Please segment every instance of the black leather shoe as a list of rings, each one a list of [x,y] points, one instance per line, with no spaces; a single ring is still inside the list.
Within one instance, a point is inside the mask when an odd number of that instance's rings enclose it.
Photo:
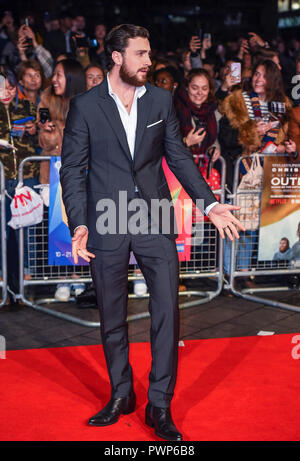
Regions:
[[[97,309],[98,308],[97,303],[96,293],[93,284],[89,286],[82,292],[82,293],[77,296],[76,297],[76,304],[78,308],[93,308]]]
[[[130,414],[135,410],[136,398],[135,394],[131,393],[128,397],[112,399],[109,402],[102,410],[92,417],[90,419],[88,422],[89,425],[96,426],[104,426],[111,425],[117,422],[121,414]]]
[[[170,408],[165,408],[155,407],[148,403],[146,407],[145,418],[145,423],[149,426],[155,428],[155,434],[160,437],[166,440],[171,441],[182,441],[182,434],[179,433],[173,422],[171,417]]]

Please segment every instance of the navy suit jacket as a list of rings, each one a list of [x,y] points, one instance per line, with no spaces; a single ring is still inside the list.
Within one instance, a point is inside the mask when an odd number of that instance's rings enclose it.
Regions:
[[[196,166],[191,153],[183,144],[174,107],[171,93],[147,83],[145,94],[137,100],[137,121],[135,147],[133,160],[128,145],[126,135],[116,104],[108,92],[107,80],[105,79],[101,84],[84,93],[72,98],[64,132],[62,151],[62,164],[60,172],[63,199],[72,236],[77,225],[87,225],[89,232],[88,247],[107,250],[118,248],[125,236],[119,233],[111,235],[100,235],[97,230],[96,223],[100,213],[96,208],[97,202],[104,198],[113,199],[118,205],[119,191],[126,191],[129,200],[135,198],[136,185],[140,195],[150,207],[150,199],[172,199],[162,167],[162,160],[164,156],[169,166],[193,201],[203,199],[204,209],[217,200]],[[173,225],[174,210],[173,207],[170,216],[170,231],[166,237],[177,238],[176,229]],[[161,223],[157,223],[162,232]]]

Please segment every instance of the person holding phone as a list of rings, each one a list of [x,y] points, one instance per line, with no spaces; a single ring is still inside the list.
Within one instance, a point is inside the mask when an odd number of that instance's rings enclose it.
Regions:
[[[84,70],[79,62],[71,58],[63,60],[56,64],[51,81],[51,86],[42,93],[41,100],[39,107],[38,116],[40,130],[39,135],[39,144],[42,148],[42,155],[49,156],[61,156],[63,133],[71,99],[75,95],[86,91],[86,83]],[[60,301],[67,302],[70,298],[71,290],[72,286],[76,295],[83,291],[85,287],[84,284],[76,285],[62,283],[57,285],[55,294],[55,298]],[[41,162],[40,173],[40,180],[41,184],[49,184],[49,161]]]
[[[18,31],[18,39],[17,46],[21,62],[26,62],[34,59],[38,61],[42,68],[46,78],[50,78],[52,74],[54,62],[51,53],[41,44],[37,42],[36,36],[34,32],[29,25],[25,23],[26,24],[21,25]]]
[[[221,74],[221,84],[216,93],[216,97],[218,101],[223,101],[237,85],[239,85],[241,81],[241,66],[238,73],[238,67],[235,67],[236,64],[241,64],[240,62],[232,60],[227,60]],[[234,69],[236,71],[234,76],[233,73]]]
[[[0,97],[0,139],[8,142],[11,147],[7,148],[0,146],[0,159],[4,166],[5,180],[5,188],[8,194],[12,198],[15,194],[15,190],[18,183],[18,167],[23,159],[32,155],[37,155],[37,149],[38,145],[35,130],[32,134],[32,125],[35,129],[36,111],[36,107],[28,100],[19,100],[17,90],[17,81],[15,76],[9,69],[1,68],[0,77],[5,79],[5,90]],[[37,163],[28,163],[25,166],[23,170],[24,177],[23,184],[32,187],[38,183],[39,167]],[[24,279],[30,280],[30,274],[28,261],[27,232],[27,228],[24,228]],[[11,200],[7,195],[6,200],[6,222],[10,222],[11,216],[10,204]],[[10,226],[6,226],[7,240],[11,232],[15,232],[17,242],[19,237],[19,232],[13,230]],[[0,257],[0,277],[2,277],[2,260]],[[11,260],[16,261],[15,255]],[[0,254],[1,252],[1,240],[0,242]]]
[[[220,121],[219,138],[222,155],[226,159],[227,169],[227,175],[226,179],[227,189],[232,190],[234,165],[237,157],[244,154],[245,158],[241,165],[241,175],[245,174],[252,164],[249,155],[255,152],[261,152],[272,147],[273,152],[281,153],[286,152],[291,153],[296,151],[296,143],[288,137],[288,128],[290,115],[291,103],[285,95],[281,73],[277,65],[272,60],[266,60],[258,63],[254,69],[251,81],[251,92],[246,92],[238,89],[229,94],[222,104],[223,117]],[[244,250],[237,255],[238,269],[246,271],[249,269],[254,248],[257,231],[248,231],[241,236],[241,241],[244,245]],[[285,107],[285,113],[272,115],[268,108],[268,103],[275,101]],[[230,241],[229,245],[225,245],[224,258],[224,270],[227,275],[230,271]],[[252,288],[254,284],[253,280],[248,279],[244,282],[247,288]]]
[[[200,161],[198,156],[205,155],[209,147],[216,145],[215,153],[212,160],[215,162],[221,154],[217,144],[218,122],[220,115],[217,110],[217,103],[215,97],[213,80],[205,69],[192,69],[189,73],[186,80],[186,86],[182,86],[176,94],[174,102],[184,143],[197,157],[197,162],[202,166],[207,166],[209,159],[206,157]]]

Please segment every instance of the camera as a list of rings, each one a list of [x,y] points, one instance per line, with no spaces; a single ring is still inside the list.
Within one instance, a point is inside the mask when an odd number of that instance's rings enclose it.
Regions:
[[[85,37],[76,37],[76,47],[78,48],[83,47],[87,48],[96,47],[98,46],[98,43],[96,39],[92,39]]]

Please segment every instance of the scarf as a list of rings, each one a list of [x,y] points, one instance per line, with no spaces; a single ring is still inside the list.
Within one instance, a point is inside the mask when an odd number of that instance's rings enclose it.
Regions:
[[[266,103],[262,103],[259,101],[258,94],[252,91],[250,95],[243,93],[249,116],[250,119],[255,119],[259,118],[263,119],[265,115],[269,115],[268,104]],[[278,122],[276,126],[270,129],[263,137],[261,142],[261,146],[260,150],[262,151],[266,145],[270,141],[274,142],[279,132],[280,126],[280,122]]]
[[[213,101],[211,102],[204,102],[199,108],[192,103],[185,88],[178,89],[178,91],[174,100],[175,107],[180,126],[182,137],[186,137],[193,127],[196,120],[206,123],[206,135],[201,144],[190,147],[193,153],[196,157],[196,163],[199,164],[199,156],[206,154],[208,148],[215,143],[217,136],[217,124],[215,115],[215,111],[217,108],[217,103]],[[203,167],[203,164],[207,166],[209,160],[206,156],[201,163]]]

